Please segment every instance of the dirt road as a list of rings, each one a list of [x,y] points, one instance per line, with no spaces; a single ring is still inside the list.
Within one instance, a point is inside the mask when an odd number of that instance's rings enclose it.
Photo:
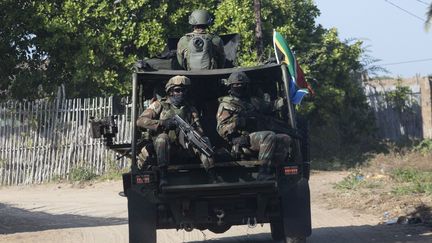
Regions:
[[[115,243],[128,242],[126,198],[119,197],[117,193],[121,190],[121,182],[104,182],[82,187],[66,184],[0,188],[0,242],[16,242],[55,243],[62,242]],[[313,235],[308,238],[308,242],[403,242],[432,242],[432,232],[430,228],[404,225],[379,225],[379,220],[376,216],[361,214],[352,211],[339,209],[328,209],[322,201],[323,195],[333,189],[331,184],[341,179],[347,173],[341,172],[319,172],[312,175],[311,180]],[[268,224],[251,229],[245,226],[234,227],[224,234],[217,235],[207,231],[202,232],[195,230],[189,233],[183,231],[167,230],[158,230],[158,242],[164,243],[216,241],[226,243],[253,242],[259,243],[271,242],[270,230]]]

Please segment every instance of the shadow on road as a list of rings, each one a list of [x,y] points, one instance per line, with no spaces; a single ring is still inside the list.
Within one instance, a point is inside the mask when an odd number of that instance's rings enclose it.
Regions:
[[[105,226],[127,224],[127,219],[123,218],[112,218],[94,217],[69,214],[51,214],[44,212],[38,212],[17,208],[6,204],[0,203],[0,234],[8,234],[24,232],[30,232],[54,229],[84,227]]]
[[[331,227],[318,228],[313,229],[312,235],[306,239],[308,243],[359,243],[383,243],[406,242],[427,243],[432,242],[432,228],[421,225],[378,225],[374,226],[366,225],[361,226]],[[218,238],[205,241],[192,241],[188,243],[208,242],[229,243],[238,243],[242,242],[255,243],[273,243],[270,233],[258,233],[232,237],[218,237]]]

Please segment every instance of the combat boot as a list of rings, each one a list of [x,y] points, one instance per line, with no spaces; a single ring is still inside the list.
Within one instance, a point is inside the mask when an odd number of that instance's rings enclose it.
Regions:
[[[258,176],[257,174],[257,180],[260,181],[265,181],[274,179],[274,177],[271,171],[270,165],[264,164],[259,168]]]
[[[168,184],[167,173],[167,168],[165,165],[164,167],[160,167],[160,171],[159,186],[160,187],[166,186]]]
[[[215,184],[219,183],[223,183],[224,182],[222,178],[216,173],[215,168],[210,168],[210,170],[209,168],[207,172],[208,174],[210,183]]]

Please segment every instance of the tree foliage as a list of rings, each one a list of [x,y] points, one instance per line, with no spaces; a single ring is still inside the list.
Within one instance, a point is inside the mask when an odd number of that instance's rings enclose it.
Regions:
[[[4,27],[0,30],[2,60],[0,60],[0,91],[7,92],[7,97],[23,99],[32,99],[52,93],[58,85],[64,84],[69,97],[85,97],[97,95],[127,94],[132,64],[138,59],[154,56],[162,51],[167,37],[178,37],[192,30],[188,23],[188,16],[195,8],[204,8],[214,13],[215,20],[211,30],[218,34],[240,33],[241,37],[239,64],[245,66],[256,65],[258,61],[255,42],[254,0],[210,0],[202,1],[180,0],[136,0],[132,1],[94,0],[81,1],[71,0],[1,0],[0,5],[0,15]],[[309,80],[316,80],[313,85],[317,92],[314,102],[308,102],[302,106],[301,111],[311,118],[315,124],[327,125],[336,124],[348,136],[366,130],[370,119],[363,93],[355,75],[361,68],[360,58],[364,51],[361,42],[350,43],[340,40],[336,29],[325,29],[314,21],[321,14],[312,0],[285,1],[281,0],[261,0],[261,9],[264,50],[264,55],[268,56],[273,53],[272,32],[275,28],[288,40]]]
[[[429,30],[432,20],[432,3],[431,3],[426,14],[427,18],[425,24],[426,31],[427,30]]]
[[[404,112],[409,111],[410,105],[410,95],[412,91],[411,91],[410,87],[406,86],[402,84],[401,80],[398,80],[395,89],[386,93],[385,92],[385,97],[388,104],[394,109],[400,113]]]

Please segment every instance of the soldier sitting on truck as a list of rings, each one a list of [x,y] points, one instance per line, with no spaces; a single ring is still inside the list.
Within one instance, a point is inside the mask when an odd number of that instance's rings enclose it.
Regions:
[[[267,180],[272,179],[272,167],[288,156],[291,140],[290,136],[283,134],[277,134],[266,124],[266,128],[259,124],[267,123],[259,120],[264,118],[264,112],[254,103],[248,93],[248,84],[250,81],[244,72],[235,72],[230,75],[226,83],[229,88],[229,95],[218,99],[220,103],[217,114],[217,131],[221,137],[225,139],[228,143],[232,145],[232,150],[235,155],[250,150],[254,152],[258,152],[258,159],[263,162],[256,180]]]
[[[185,150],[190,147],[194,154],[199,157],[209,176],[210,182],[214,183],[218,182],[218,178],[214,170],[214,163],[213,159],[208,157],[195,148],[187,145],[184,140],[180,138],[177,127],[178,125],[174,118],[177,115],[194,127],[198,133],[203,134],[203,131],[201,127],[197,110],[187,102],[188,87],[191,84],[190,79],[185,76],[175,76],[168,81],[165,87],[167,97],[153,102],[139,117],[137,121],[137,126],[149,130],[152,137],[157,163],[160,170],[160,186],[168,185],[167,172],[167,168],[171,160],[171,154],[173,147]],[[208,145],[210,141],[206,138]]]
[[[177,45],[177,59],[179,64],[186,70],[206,70],[211,69],[224,68],[225,58],[224,48],[222,39],[218,36],[207,31],[208,26],[212,23],[212,18],[207,10],[194,10],[189,18],[189,22],[193,27],[193,32],[187,34],[180,39]]]

